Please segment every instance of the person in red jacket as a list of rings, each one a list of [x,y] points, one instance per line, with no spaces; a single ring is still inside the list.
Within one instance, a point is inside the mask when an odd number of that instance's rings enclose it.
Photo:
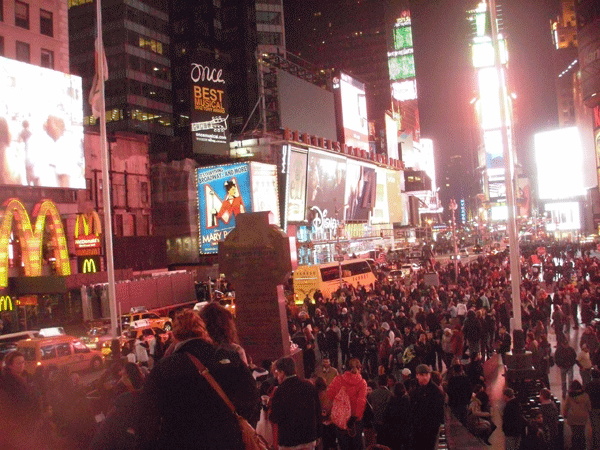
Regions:
[[[341,450],[362,450],[362,419],[366,404],[367,398],[367,384],[361,375],[362,365],[358,359],[351,359],[348,363],[348,369],[345,373],[334,378],[327,390],[326,395],[332,402],[341,388],[344,388],[350,400],[351,410],[351,415],[347,425],[347,429],[342,429],[336,426],[336,433],[339,445]]]

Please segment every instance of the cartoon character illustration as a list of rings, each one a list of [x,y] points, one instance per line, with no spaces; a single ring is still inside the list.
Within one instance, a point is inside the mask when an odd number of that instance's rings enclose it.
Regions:
[[[231,216],[235,216],[246,211],[236,183],[234,179],[230,180],[225,182],[224,186],[227,193],[225,198],[217,215],[217,219],[221,219],[224,223],[229,223]]]

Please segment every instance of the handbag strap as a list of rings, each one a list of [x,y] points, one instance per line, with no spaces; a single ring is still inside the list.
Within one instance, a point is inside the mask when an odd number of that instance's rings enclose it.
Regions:
[[[203,376],[225,403],[237,417],[237,414],[235,407],[228,397],[217,382],[212,376],[209,372],[207,368],[200,362],[201,361],[189,352],[185,352],[189,359],[193,362],[201,376]]]

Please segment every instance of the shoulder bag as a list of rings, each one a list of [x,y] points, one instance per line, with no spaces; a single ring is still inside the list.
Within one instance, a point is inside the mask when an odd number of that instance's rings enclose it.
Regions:
[[[234,414],[240,426],[245,449],[248,450],[269,450],[269,446],[262,436],[261,437],[248,422],[247,420],[237,413],[234,406],[220,386],[212,376],[207,369],[195,356],[188,352],[186,352],[189,359],[193,362],[201,376],[203,376],[206,380]]]

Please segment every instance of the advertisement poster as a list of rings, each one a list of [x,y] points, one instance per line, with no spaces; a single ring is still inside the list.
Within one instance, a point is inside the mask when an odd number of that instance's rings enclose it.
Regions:
[[[85,165],[83,147],[83,106],[81,77],[75,76],[6,58],[0,57],[0,140],[0,184],[9,185],[52,187],[82,189],[86,187],[84,172]]]
[[[310,151],[308,157],[307,182],[307,217],[316,233],[323,232],[328,233],[335,232],[340,221],[344,219],[345,197],[346,159],[322,152]]]
[[[276,225],[281,226],[279,210],[279,200],[277,178],[277,165],[254,162],[250,162],[251,172],[252,198],[253,207],[252,211],[256,212],[263,211],[269,211],[273,213]]]
[[[377,183],[376,192],[376,200],[372,215],[372,224],[386,224],[390,223],[390,219],[387,192],[387,175],[388,169],[377,167],[376,170]]]
[[[306,176],[307,162],[308,154],[291,150],[290,154],[288,178],[287,199],[287,222],[300,222],[305,220],[306,200]]]
[[[375,167],[370,167],[359,163],[352,160],[348,160],[347,165],[345,210],[345,221],[360,221],[364,222],[368,221],[369,215],[375,203],[376,189],[376,174]]]
[[[250,167],[248,163],[241,163],[228,165],[207,167],[197,169],[197,184],[198,192],[200,253],[218,253],[218,242],[224,240],[228,233],[235,228],[235,218],[239,213],[252,212],[250,176]]]
[[[390,222],[393,223],[399,223],[403,221],[403,202],[401,196],[401,171],[390,171],[387,172],[387,195],[389,208]]]
[[[191,128],[194,153],[227,154],[229,150],[228,110],[227,87],[226,89],[227,79],[226,74],[219,61],[198,52],[192,59],[190,73],[192,94]]]
[[[336,95],[336,102],[338,105],[338,113],[341,117],[341,126],[338,131],[338,136],[343,137],[343,142],[347,145],[365,150],[369,150],[368,136],[369,135],[367,114],[367,104],[364,84],[342,72],[338,76],[333,79],[333,88]]]

